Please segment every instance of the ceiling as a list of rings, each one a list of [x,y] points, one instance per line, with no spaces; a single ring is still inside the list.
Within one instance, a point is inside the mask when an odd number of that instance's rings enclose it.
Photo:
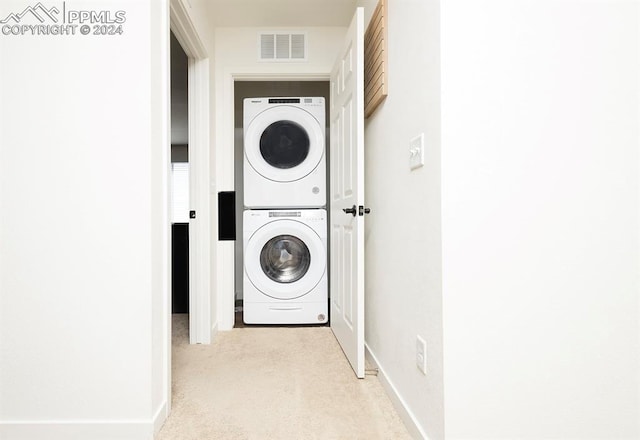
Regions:
[[[356,5],[356,0],[211,0],[206,3],[209,9],[211,22],[215,26],[283,27],[324,26],[348,26],[354,13]]]

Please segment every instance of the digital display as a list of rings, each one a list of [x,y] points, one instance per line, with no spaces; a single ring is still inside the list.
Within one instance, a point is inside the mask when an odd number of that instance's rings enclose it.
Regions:
[[[267,101],[271,104],[277,104],[296,103],[300,103],[300,99],[298,98],[272,98]]]
[[[301,212],[270,212],[268,217],[301,217]]]

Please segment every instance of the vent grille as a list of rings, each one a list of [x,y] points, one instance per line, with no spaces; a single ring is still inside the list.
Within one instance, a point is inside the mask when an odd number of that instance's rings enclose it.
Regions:
[[[291,34],[291,59],[305,59],[305,38],[304,34]]]
[[[275,33],[263,33],[259,34],[259,59],[262,61],[302,61],[306,60],[306,35],[303,33],[288,33],[279,32]]]
[[[260,39],[261,43],[260,48],[261,59],[273,59],[275,56],[274,34],[269,35],[263,34]]]
[[[275,51],[277,59],[286,59],[290,58],[290,53],[289,49],[290,45],[290,34],[278,34],[275,36],[276,42],[276,49]]]

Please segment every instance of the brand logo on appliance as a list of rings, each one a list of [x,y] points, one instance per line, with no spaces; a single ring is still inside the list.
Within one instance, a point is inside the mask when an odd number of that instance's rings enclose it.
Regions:
[[[5,15],[0,12],[0,25],[0,33],[5,36],[35,35],[54,36],[87,35],[121,35],[124,31],[123,25],[126,21],[126,11],[120,10],[90,10],[74,8],[72,2],[63,1],[53,5],[46,6],[40,2],[30,6],[19,12],[13,11]]]

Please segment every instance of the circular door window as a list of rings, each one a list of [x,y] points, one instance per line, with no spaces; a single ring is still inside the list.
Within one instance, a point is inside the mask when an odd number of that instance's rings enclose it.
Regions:
[[[316,118],[305,110],[290,106],[276,106],[266,110],[259,114],[245,127],[244,136],[244,151],[247,163],[258,173],[265,178],[277,182],[293,182],[301,179],[313,172],[321,162],[324,156],[325,142],[324,129]]]
[[[287,300],[301,297],[313,290],[322,279],[326,270],[326,244],[312,228],[305,224],[296,220],[284,219],[270,222],[260,227],[247,238],[244,250],[244,267],[246,275],[252,284],[265,295],[275,299]]]
[[[262,156],[267,163],[272,166],[281,169],[287,169],[295,167],[303,163],[309,154],[310,142],[309,138],[303,127],[292,121],[285,120],[273,123],[264,130],[260,139],[260,151]]]
[[[302,278],[307,272],[309,268],[311,259],[309,250],[302,240],[292,235],[280,235],[271,239],[264,245],[260,254],[260,264],[263,271],[268,278],[279,283],[290,283],[295,282]]]

